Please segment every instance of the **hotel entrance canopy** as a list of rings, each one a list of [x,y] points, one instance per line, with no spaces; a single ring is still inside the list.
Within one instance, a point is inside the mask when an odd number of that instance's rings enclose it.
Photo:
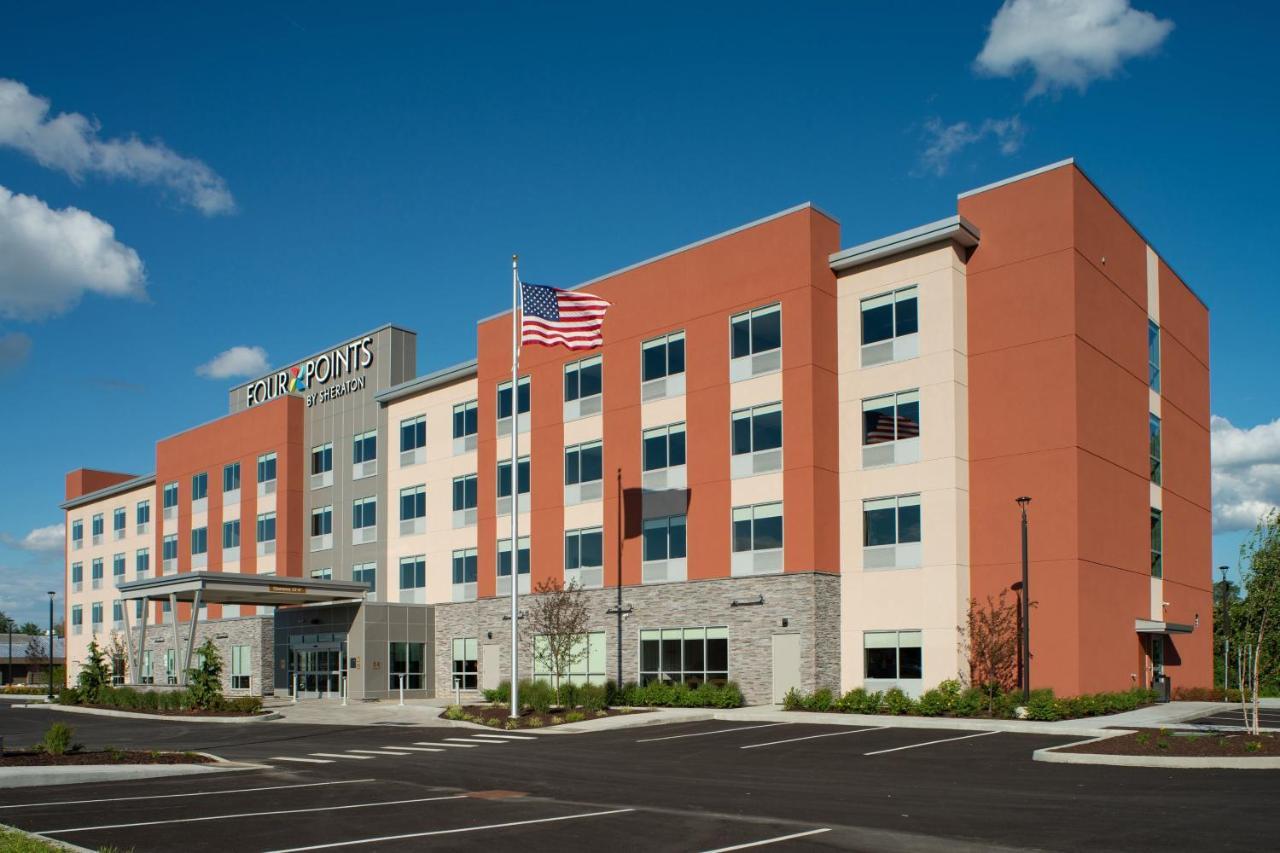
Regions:
[[[187,640],[178,677],[180,684],[186,685],[201,605],[210,603],[238,605],[279,606],[329,603],[362,599],[369,589],[366,583],[300,578],[198,571],[138,580],[117,585],[121,601],[169,601],[175,649],[182,650],[177,614],[179,602],[191,603],[191,615]],[[142,607],[139,640],[135,647],[129,619],[130,607],[123,608],[130,674],[139,672],[146,641],[149,607]]]

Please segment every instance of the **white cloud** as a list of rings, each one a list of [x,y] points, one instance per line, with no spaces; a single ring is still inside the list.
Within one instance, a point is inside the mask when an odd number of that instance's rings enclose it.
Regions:
[[[1012,77],[1028,67],[1034,71],[1035,79],[1027,95],[1029,99],[1046,92],[1071,87],[1083,92],[1092,80],[1114,76],[1126,60],[1154,52],[1174,28],[1173,22],[1132,8],[1128,0],[1006,0],[991,23],[989,36],[975,63],[978,70],[997,76]]]
[[[201,160],[180,156],[161,142],[144,142],[136,137],[99,140],[97,122],[79,113],[61,113],[51,117],[49,100],[32,94],[22,82],[0,78],[0,146],[7,146],[27,154],[46,167],[60,170],[77,179],[89,173],[167,187],[186,203],[209,215],[233,212],[234,200],[223,179]]]
[[[0,335],[0,376],[13,371],[25,362],[33,345],[29,336],[18,331],[6,334]]]
[[[43,553],[57,553],[63,551],[65,540],[65,524],[61,522],[47,526],[33,529],[20,539],[5,533],[1,538],[5,544],[28,551]]]
[[[995,139],[1001,154],[1010,155],[1020,150],[1027,129],[1018,115],[1001,119],[987,119],[975,127],[965,120],[945,126],[937,117],[927,120],[924,125],[925,148],[920,157],[920,164],[923,171],[939,176],[946,173],[954,156],[963,149],[988,137]]]
[[[38,198],[13,193],[0,185],[0,316],[21,319],[38,319],[69,310],[86,291],[114,297],[143,297],[145,289],[145,268],[136,251],[116,240],[113,226],[74,206],[55,211]]]
[[[266,372],[269,368],[266,352],[261,346],[233,346],[196,368],[196,374],[212,379],[223,379],[235,377],[252,377]]]
[[[1246,429],[1236,427],[1228,419],[1214,415],[1211,419],[1212,478],[1214,527],[1217,532],[1252,529],[1262,514],[1280,505],[1280,419]]]

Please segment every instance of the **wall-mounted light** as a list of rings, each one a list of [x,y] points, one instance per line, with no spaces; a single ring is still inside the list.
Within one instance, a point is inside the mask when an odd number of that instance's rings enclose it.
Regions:
[[[764,595],[760,594],[753,598],[747,599],[734,599],[730,605],[731,607],[754,606],[759,606],[765,603]]]
[[[493,640],[493,632],[489,630],[486,634],[486,638],[489,640]]]
[[[789,627],[789,618],[785,617],[780,620],[780,627],[784,628]]]
[[[228,639],[229,635],[225,633],[214,634],[214,639]]]

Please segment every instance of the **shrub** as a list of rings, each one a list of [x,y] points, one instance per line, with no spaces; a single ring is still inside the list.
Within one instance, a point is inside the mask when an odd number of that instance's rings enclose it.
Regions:
[[[486,701],[497,704],[509,704],[511,688],[510,681],[504,679],[499,684],[496,689],[486,689],[483,694]]]
[[[559,725],[564,723],[564,718],[558,715],[554,715],[550,717],[549,722],[550,725]]]
[[[496,728],[501,726],[501,722],[498,718],[494,717],[484,718],[483,724],[489,727]]]
[[[58,704],[67,705],[75,705],[80,704],[82,698],[79,690],[72,688],[63,688],[58,691],[57,698]]]
[[[1046,689],[1033,690],[1026,704],[1027,719],[1048,722],[1057,721],[1063,717],[1064,704],[1055,699],[1052,689]]]
[[[446,720],[460,721],[465,719],[467,715],[461,706],[455,705],[451,705],[445,709],[442,715]]]
[[[962,688],[959,681],[953,679],[941,682],[938,686],[927,691],[921,696],[916,705],[916,712],[924,716],[938,716],[955,713],[959,704],[962,693]]]
[[[587,684],[580,687],[578,691],[578,701],[586,711],[601,711],[608,707],[608,694],[607,687]]]
[[[987,708],[988,698],[979,688],[969,687],[960,692],[953,706],[952,710],[955,715],[961,717],[973,717],[978,715]]]
[[[875,714],[880,712],[883,696],[878,692],[869,692],[860,687],[847,692],[837,703],[837,709],[846,713],[865,714]]]
[[[213,710],[221,704],[223,699],[221,680],[223,664],[216,645],[210,637],[200,646],[198,666],[188,670],[189,692],[190,701],[196,707],[203,710]]]
[[[520,685],[520,693],[522,704],[527,706],[537,713],[543,714],[547,713],[555,702],[555,692],[549,684],[545,682],[538,681]]]
[[[42,739],[37,748],[51,755],[63,755],[78,748],[78,746],[73,744],[74,729],[66,724],[59,722],[54,722],[45,732]]]
[[[804,706],[805,710],[815,712],[827,712],[834,709],[835,701],[831,690],[824,687],[817,690],[804,701]]]
[[[90,641],[87,652],[87,660],[83,665],[77,680],[77,685],[81,694],[86,702],[97,703],[101,694],[104,689],[109,689],[111,680],[111,672],[105,656],[95,638]]]
[[[503,725],[504,729],[509,730],[513,730],[519,728],[519,720],[510,718],[505,721]]]
[[[884,713],[895,715],[903,715],[911,713],[914,708],[914,701],[899,688],[893,687],[884,693],[882,701]]]
[[[572,709],[577,707],[580,703],[580,690],[579,686],[562,680],[558,692],[558,702],[564,709]]]
[[[784,696],[782,704],[785,711],[795,711],[804,710],[804,697],[795,687],[791,687]]]
[[[564,714],[565,723],[574,723],[584,721],[586,718],[585,714],[579,711],[570,711]]]
[[[254,714],[261,712],[263,705],[261,697],[253,696],[244,696],[225,700],[223,704],[224,709],[235,713]]]
[[[539,728],[544,726],[544,723],[541,717],[531,717],[523,724],[529,728]]]

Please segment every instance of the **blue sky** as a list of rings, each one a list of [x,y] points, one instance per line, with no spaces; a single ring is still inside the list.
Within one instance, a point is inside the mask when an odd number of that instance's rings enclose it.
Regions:
[[[0,210],[0,396],[13,404],[0,429],[10,453],[0,483],[0,608],[23,619],[40,617],[44,589],[61,589],[60,552],[43,549],[40,528],[61,522],[62,474],[80,465],[146,473],[158,438],[223,414],[232,377],[206,378],[196,370],[232,347],[261,348],[274,366],[389,320],[417,329],[422,371],[470,357],[476,319],[506,307],[510,253],[535,280],[571,284],[809,199],[840,219],[846,246],[954,213],[956,192],[1073,155],[1212,308],[1213,412],[1220,417],[1222,529],[1280,497],[1280,427],[1271,368],[1280,358],[1274,304],[1277,171],[1276,12],[1139,0],[1073,0],[1076,18],[1058,20],[1049,0],[1020,0],[1012,4],[847,4],[651,4],[625,13],[563,3],[552,9],[484,3],[457,10],[423,4],[246,4],[201,8],[137,3],[121,9],[30,4],[8,10],[0,44]],[[1215,562],[1233,562],[1240,532],[1215,536]]]

